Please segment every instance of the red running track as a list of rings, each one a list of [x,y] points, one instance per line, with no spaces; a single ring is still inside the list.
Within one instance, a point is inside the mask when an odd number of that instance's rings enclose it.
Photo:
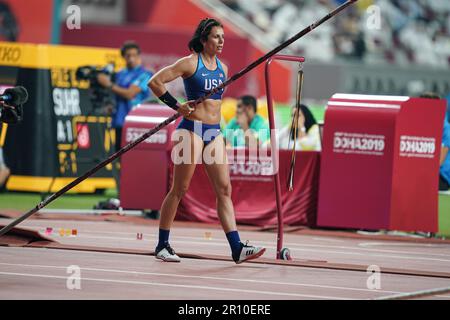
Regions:
[[[32,219],[21,223],[20,228],[36,231],[43,235],[47,227],[77,229],[77,237],[62,237],[57,233],[52,235],[50,241],[39,240],[28,244],[16,240],[16,246],[6,243],[0,246],[0,299],[198,299],[202,300],[223,299],[369,299],[450,286],[450,246],[449,242],[425,241],[418,242],[365,238],[337,237],[333,233],[285,234],[285,246],[290,248],[295,261],[289,262],[275,260],[276,234],[249,228],[241,228],[241,238],[267,247],[267,252],[263,257],[253,262],[236,265],[230,260],[228,244],[222,230],[216,226],[181,223],[176,223],[171,233],[171,244],[183,259],[181,263],[165,263],[155,259],[153,255],[157,232],[157,224],[153,221],[135,219],[133,224],[122,220],[114,222],[44,219]],[[368,265],[378,265],[381,270],[381,288],[377,290],[367,288]],[[81,290],[68,290],[67,283],[69,266],[79,266],[81,271]],[[436,295],[425,295],[423,299],[450,299],[450,292]],[[136,240],[136,233],[143,233],[143,240]],[[6,225],[11,219],[0,219],[0,224]],[[205,232],[210,232],[210,237],[205,237]]]

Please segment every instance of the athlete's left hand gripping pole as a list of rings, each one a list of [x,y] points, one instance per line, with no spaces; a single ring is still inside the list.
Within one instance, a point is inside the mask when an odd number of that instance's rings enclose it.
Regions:
[[[125,146],[105,160],[100,163],[96,166],[41,202],[35,207],[0,230],[0,238],[14,227],[31,216],[38,211],[92,175],[105,166],[157,132],[161,129],[181,116],[181,114],[177,113],[150,130],[134,141]],[[243,76],[244,75],[268,59],[314,29],[340,12],[353,3],[359,0],[347,0],[347,1],[319,20],[304,29],[269,52],[252,63],[204,96],[196,100],[193,104],[196,105],[202,102],[217,92]]]

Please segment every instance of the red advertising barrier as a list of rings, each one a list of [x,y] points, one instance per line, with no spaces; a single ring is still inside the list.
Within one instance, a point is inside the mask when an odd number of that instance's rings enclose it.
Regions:
[[[275,190],[273,177],[270,173],[271,160],[270,153],[265,157],[261,157],[256,161],[251,161],[247,151],[246,158],[239,162],[230,165],[230,175],[232,187],[232,198],[237,223],[242,224],[261,226],[278,225]],[[316,219],[320,156],[320,152],[298,152],[295,165],[294,189],[291,193],[287,191],[286,183],[291,159],[291,151],[285,150],[279,150],[279,165],[281,185],[281,198],[283,209],[283,220],[285,225],[300,225],[315,226]],[[182,200],[179,206],[176,219],[180,220],[197,221],[209,223],[219,223],[216,207],[216,200],[212,186],[202,165],[198,165],[193,177],[188,191]],[[232,159],[237,150],[228,150],[228,160]]]
[[[170,124],[122,156],[121,159],[120,199],[122,207],[132,209],[154,209],[159,210],[162,202],[168,190],[169,182],[169,177],[168,164],[170,162],[170,151],[172,147],[171,136],[176,127],[177,122]],[[122,140],[121,145],[123,146],[138,138],[150,129],[174,114],[173,110],[165,106],[155,105],[143,105],[131,111],[126,118],[122,133]]]
[[[171,183],[173,164],[171,158],[172,141],[171,136],[176,127],[176,123],[172,123],[122,156],[120,194],[121,206],[127,209],[146,209],[159,210]],[[277,216],[272,161],[269,150],[255,159],[250,151],[231,149],[228,154],[232,187],[232,198],[238,223],[262,226],[277,225]],[[294,191],[287,192],[285,183],[291,160],[291,151],[280,150],[279,170],[282,183],[281,189],[285,224],[314,226],[316,221],[320,152],[298,152],[296,161]],[[214,223],[219,223],[216,208],[216,199],[211,185],[202,164],[198,164],[188,191],[180,203],[176,219]],[[122,136],[122,145],[130,142],[171,115],[173,111],[165,106],[153,105],[146,105],[133,110],[126,118]]]
[[[317,225],[328,227],[417,231],[438,232],[438,183],[439,161],[443,122],[446,106],[445,101],[438,100],[391,96],[372,96],[336,94],[329,101],[325,116],[319,195],[318,216]]]

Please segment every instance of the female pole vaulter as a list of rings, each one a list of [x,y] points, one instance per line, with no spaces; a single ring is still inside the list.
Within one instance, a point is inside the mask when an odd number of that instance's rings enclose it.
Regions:
[[[216,56],[222,52],[224,44],[224,33],[222,24],[215,19],[207,18],[200,22],[193,36],[188,45],[192,53],[180,59],[173,64],[164,68],[155,74],[149,81],[149,86],[155,95],[168,106],[178,111],[184,117],[176,130],[189,138],[190,150],[183,150],[191,153],[188,161],[179,161],[176,154],[172,154],[174,162],[174,171],[172,187],[163,202],[159,227],[159,240],[155,252],[155,257],[164,261],[173,262],[180,262],[180,258],[171,247],[169,243],[169,233],[180,201],[188,188],[195,169],[197,160],[202,156],[205,147],[212,148],[216,159],[223,159],[219,162],[207,163],[211,161],[204,161],[205,168],[215,192],[217,203],[217,212],[222,226],[230,245],[232,258],[236,264],[259,257],[265,252],[265,248],[242,243],[237,229],[233,205],[231,198],[231,186],[228,166],[226,159],[226,148],[220,131],[221,101],[224,89],[220,90],[193,108],[193,101],[203,96],[227,80],[228,68]],[[165,84],[174,80],[179,77],[183,78],[186,94],[189,101],[181,104],[167,91]]]

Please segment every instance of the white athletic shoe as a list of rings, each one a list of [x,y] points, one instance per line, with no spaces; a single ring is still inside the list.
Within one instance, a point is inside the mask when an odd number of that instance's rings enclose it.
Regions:
[[[242,246],[239,255],[240,256],[233,256],[233,259],[237,265],[245,261],[255,259],[263,255],[266,250],[267,249],[263,247],[259,247],[248,245],[248,241],[244,244],[241,243]]]
[[[158,259],[168,262],[180,262],[181,260],[180,258],[170,246],[171,245],[168,245],[162,249],[155,254],[155,258]]]

